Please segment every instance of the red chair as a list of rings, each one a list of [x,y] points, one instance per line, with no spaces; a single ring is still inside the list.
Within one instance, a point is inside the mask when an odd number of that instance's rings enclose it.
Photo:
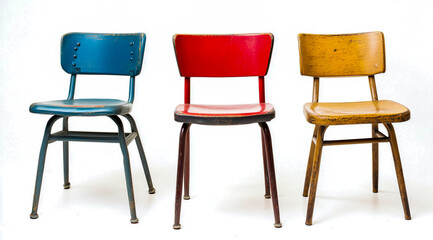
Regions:
[[[261,126],[262,145],[265,174],[265,198],[272,197],[275,222],[274,226],[278,228],[282,226],[280,220],[271,139],[269,128],[266,123],[275,117],[275,112],[272,105],[265,102],[264,83],[264,77],[267,73],[270,61],[273,44],[273,34],[262,34],[216,35],[174,35],[173,40],[180,75],[185,78],[185,87],[184,104],[178,105],[174,113],[175,121],[183,123],[180,134],[175,206],[175,218],[174,229],[180,229],[181,198],[183,188],[182,184],[184,180],[185,200],[190,199],[189,192],[189,168],[190,162],[189,145],[189,131],[191,124],[216,125],[231,125],[257,123]],[[259,82],[259,103],[253,104],[229,105],[199,105],[190,103],[190,77],[248,77],[250,76],[258,76]]]

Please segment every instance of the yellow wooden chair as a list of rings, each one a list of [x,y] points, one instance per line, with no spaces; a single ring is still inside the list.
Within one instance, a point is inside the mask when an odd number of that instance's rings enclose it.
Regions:
[[[322,147],[328,145],[372,143],[373,174],[373,192],[378,192],[378,142],[389,142],[391,146],[400,193],[406,220],[410,220],[411,218],[404,179],[395,133],[392,123],[410,120],[410,111],[404,106],[391,100],[378,100],[374,74],[385,72],[385,62],[384,39],[383,32],[370,32],[368,33],[334,35],[298,34],[301,75],[310,76],[314,78],[312,103],[305,103],[304,112],[307,121],[315,125],[310,151],[304,186],[303,196],[307,197],[310,189],[306,221],[306,225],[311,225],[319,173]],[[319,77],[350,77],[353,76],[368,76],[372,101],[355,102],[319,103]],[[337,140],[324,140],[324,134],[329,125],[344,125],[346,124],[372,124],[372,138]],[[388,137],[377,129],[379,123],[383,124],[388,132]]]

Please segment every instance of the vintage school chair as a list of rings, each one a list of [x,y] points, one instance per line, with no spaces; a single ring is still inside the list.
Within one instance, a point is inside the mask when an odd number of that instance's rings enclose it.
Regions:
[[[190,199],[189,192],[189,180],[190,150],[189,131],[191,124],[216,125],[230,125],[258,123],[261,128],[262,146],[264,162],[266,199],[272,197],[275,222],[275,227],[281,227],[279,211],[270,131],[266,123],[275,117],[275,111],[272,105],[265,102],[264,76],[267,74],[273,45],[273,34],[241,34],[237,35],[174,35],[173,40],[180,75],[185,78],[185,88],[184,103],[177,106],[174,113],[175,121],[183,123],[180,134],[175,206],[175,222],[172,228],[181,229],[180,220],[182,185],[184,179],[185,200]],[[229,105],[202,105],[190,103],[190,77],[248,77],[257,75],[259,86],[259,103],[253,104]]]
[[[38,206],[47,147],[50,142],[63,141],[64,181],[64,189],[70,189],[68,146],[69,141],[106,142],[119,143],[122,152],[131,217],[131,223],[137,223],[138,219],[136,215],[130,164],[127,146],[135,139],[151,195],[155,192],[144,152],[135,121],[130,114],[134,99],[135,77],[140,74],[142,65],[146,37],[144,33],[130,34],[107,34],[85,33],[68,33],[63,36],[61,42],[61,65],[64,71],[71,74],[68,98],[64,100],[51,101],[34,103],[30,106],[30,112],[34,113],[54,115],[49,119],[46,127],[40,152],[32,212],[30,216],[33,220],[38,218],[37,210]],[[120,75],[130,76],[129,88],[129,97],[128,101],[113,99],[74,99],[74,94],[77,76],[81,74]],[[114,133],[100,132],[68,131],[68,117],[81,116],[85,117],[96,116],[106,116],[113,120],[119,131]],[[63,130],[52,134],[51,129],[54,123],[61,118],[63,119]],[[131,125],[131,133],[125,133],[123,125],[119,116],[125,117]]]
[[[372,143],[373,175],[373,192],[378,192],[378,142],[389,142],[391,146],[400,193],[406,220],[410,220],[411,218],[401,163],[395,133],[392,123],[407,121],[410,117],[410,111],[404,106],[391,100],[378,100],[374,74],[385,73],[385,62],[384,39],[382,32],[369,32],[369,33],[334,35],[298,34],[301,75],[310,76],[314,78],[312,103],[305,103],[304,112],[307,121],[315,125],[310,151],[304,186],[303,196],[307,197],[310,189],[306,221],[306,225],[311,225],[320,165],[322,146],[348,144]],[[372,101],[355,102],[319,103],[319,77],[350,77],[353,76],[368,76]],[[332,125],[344,125],[347,124],[372,124],[372,138],[340,140],[324,140],[324,134],[327,128]],[[384,125],[388,132],[388,137],[377,129],[379,123]]]

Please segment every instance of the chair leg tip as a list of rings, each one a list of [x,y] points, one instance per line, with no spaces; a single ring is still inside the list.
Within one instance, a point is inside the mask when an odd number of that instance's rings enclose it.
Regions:
[[[312,225],[312,222],[311,221],[307,221],[306,220],[305,225],[310,226]]]
[[[405,216],[405,220],[411,220],[411,216]]]
[[[266,194],[263,196],[267,199],[270,199],[271,197],[271,195],[270,194]]]
[[[70,189],[71,185],[69,182],[64,184],[63,185],[64,189]]]
[[[131,218],[130,222],[133,224],[135,224],[139,222],[139,219],[137,218]]]
[[[148,192],[150,194],[155,194],[156,191],[155,188],[151,188],[153,189],[149,189]]]
[[[173,227],[173,229],[177,230],[181,229],[181,224],[174,224]]]
[[[282,226],[282,224],[280,223],[275,223],[274,226],[276,228],[281,228]]]
[[[38,219],[39,215],[36,213],[32,213],[31,215],[30,213],[30,218],[33,219]]]
[[[184,195],[183,199],[185,200],[189,200],[192,198],[188,195]]]

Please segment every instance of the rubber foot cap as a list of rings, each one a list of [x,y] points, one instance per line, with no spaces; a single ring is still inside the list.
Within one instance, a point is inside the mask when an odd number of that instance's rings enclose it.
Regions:
[[[30,214],[30,218],[32,219],[36,219],[40,216],[37,214]]]
[[[265,194],[264,196],[266,199],[270,199],[271,197],[271,195]]]
[[[148,192],[150,194],[154,194],[156,192],[155,188],[151,188],[153,189],[149,189]]]
[[[64,189],[70,189],[71,185],[70,183],[67,183],[63,184]]]
[[[180,224],[178,225],[174,224],[176,225],[173,225],[173,229],[177,230],[181,229],[181,225]]]
[[[185,200],[189,200],[192,198],[188,195],[184,195],[183,199]]]
[[[280,223],[275,223],[274,226],[276,228],[281,228],[282,226],[282,224]]]
[[[133,224],[135,224],[139,222],[139,219],[137,218],[133,219],[132,219],[129,221]]]

